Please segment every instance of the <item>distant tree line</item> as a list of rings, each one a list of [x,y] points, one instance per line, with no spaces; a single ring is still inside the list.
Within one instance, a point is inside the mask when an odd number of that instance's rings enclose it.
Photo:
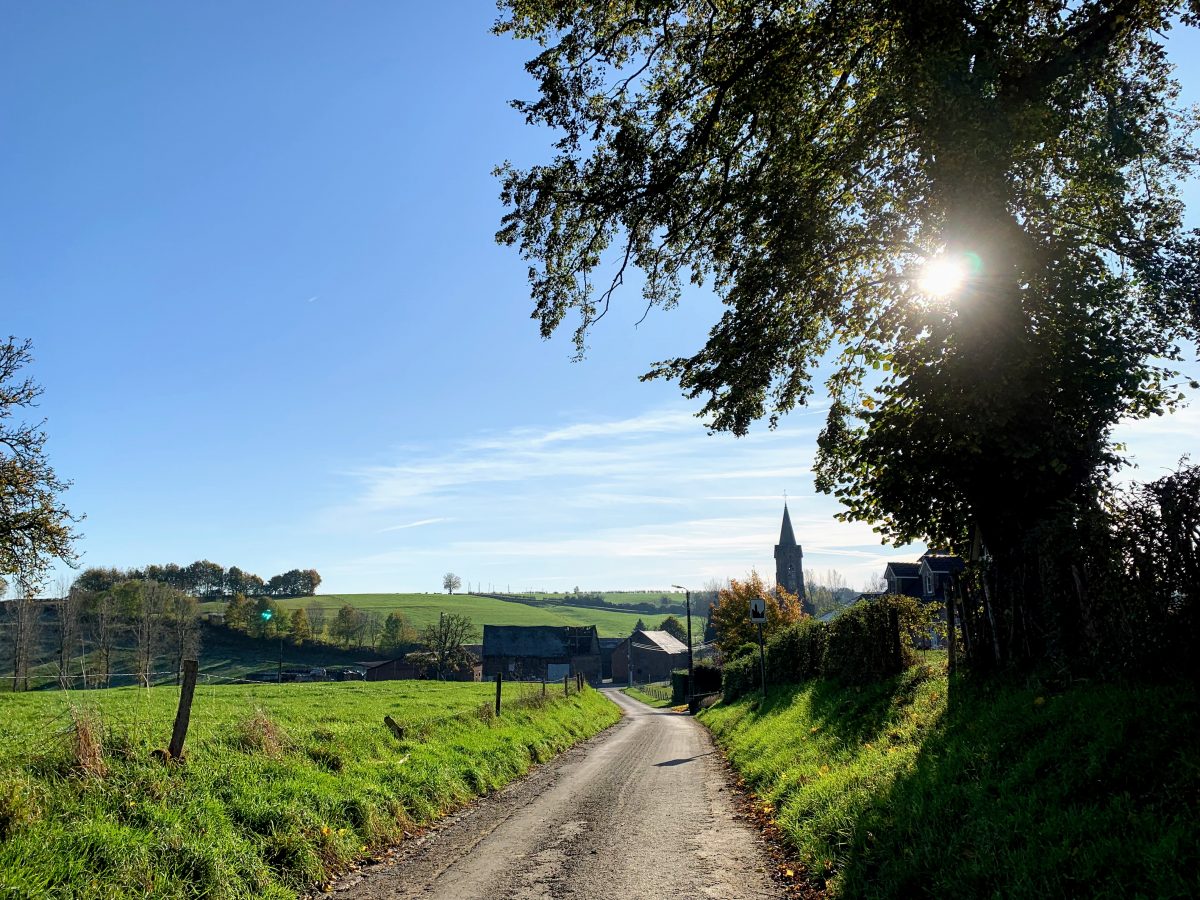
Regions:
[[[330,610],[315,599],[305,606],[288,610],[272,598],[265,595],[252,599],[241,593],[236,593],[225,607],[224,620],[226,627],[254,638],[287,640],[295,646],[312,643],[327,643],[345,648],[367,649],[395,656],[419,646],[418,632],[409,619],[397,610],[384,617],[380,611],[358,608],[344,603],[331,617]]]
[[[293,569],[264,581],[261,577],[234,566],[227,569],[209,560],[199,560],[186,566],[170,563],[163,565],[150,565],[142,569],[128,569],[96,567],[85,569],[77,578],[74,587],[89,592],[105,591],[125,581],[148,581],[163,584],[195,597],[208,598],[231,597],[239,593],[247,596],[292,597],[314,595],[321,582],[321,577],[315,569]]]

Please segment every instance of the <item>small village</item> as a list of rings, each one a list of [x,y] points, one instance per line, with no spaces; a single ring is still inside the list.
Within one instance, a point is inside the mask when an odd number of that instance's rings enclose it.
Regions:
[[[1015,900],[1200,898],[1200,0],[918,3],[745,0],[460,0],[456,2],[7,2],[0,36],[0,718],[0,900]]]

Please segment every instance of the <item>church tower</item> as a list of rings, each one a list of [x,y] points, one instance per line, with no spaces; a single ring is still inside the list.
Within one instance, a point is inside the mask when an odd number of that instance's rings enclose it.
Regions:
[[[776,583],[781,587],[799,596],[806,611],[810,611],[805,598],[803,567],[803,549],[796,541],[787,506],[786,500],[779,543],[775,546],[774,553],[776,564]]]

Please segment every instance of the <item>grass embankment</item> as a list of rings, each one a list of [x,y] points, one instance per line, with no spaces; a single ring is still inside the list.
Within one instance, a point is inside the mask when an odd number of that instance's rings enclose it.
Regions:
[[[1200,753],[1196,688],[1084,685],[1059,694],[1035,688],[961,683],[917,667],[889,682],[856,690],[820,680],[798,687],[776,688],[765,704],[755,697],[716,706],[701,715],[768,814],[775,818],[812,879],[838,897],[981,896],[1026,897],[1175,897],[1200,895],[1200,814]]]
[[[185,765],[162,765],[150,756],[169,739],[178,693],[168,688],[7,695],[0,699],[0,897],[41,898],[289,898],[413,828],[525,773],[530,766],[613,723],[619,715],[614,705],[592,690],[540,704],[540,684],[526,705],[518,705],[519,685],[506,685],[507,704],[500,719],[490,717],[493,685],[388,682],[197,687]],[[408,729],[400,741],[382,723],[386,713]],[[72,721],[84,722],[82,740]],[[102,739],[99,745],[88,738],[89,730]]]
[[[657,625],[665,616],[643,613],[627,613],[595,608],[555,606],[533,606],[522,603],[462,594],[345,594],[285,599],[277,602],[285,609],[304,608],[315,602],[326,610],[329,622],[343,604],[347,604],[365,611],[376,611],[384,615],[394,611],[404,614],[419,629],[426,625],[436,623],[441,612],[467,615],[478,628],[485,624],[500,625],[596,625],[600,637],[624,637],[631,633],[640,618],[650,626]],[[224,608],[224,601],[208,601],[201,604],[201,610],[215,612]],[[700,628],[703,634],[704,621],[693,615],[693,629]]]
[[[620,690],[628,696],[651,707],[658,708],[662,708],[671,706],[670,700],[658,698],[650,695],[634,687],[628,687]]]

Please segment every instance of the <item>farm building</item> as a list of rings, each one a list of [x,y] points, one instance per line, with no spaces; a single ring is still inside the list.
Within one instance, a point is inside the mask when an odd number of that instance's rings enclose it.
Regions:
[[[427,677],[422,667],[414,665],[403,658],[386,660],[365,661],[356,664],[365,671],[365,680],[371,681],[423,679]],[[481,667],[477,664],[468,670],[447,673],[442,680],[449,681],[479,681],[481,676]]]
[[[612,660],[615,649],[622,644],[623,639],[619,638],[600,638],[599,642],[601,657],[601,661],[602,679],[610,679],[613,677],[612,666]]]
[[[612,676],[615,683],[628,682],[631,668],[633,683],[643,683],[668,680],[673,669],[687,667],[687,646],[666,631],[638,630],[633,632],[630,638],[625,639],[612,651]]]
[[[499,671],[505,678],[561,680],[565,675],[583,674],[588,681],[598,683],[601,679],[601,658],[599,642],[595,626],[507,626],[485,625],[483,631],[483,678],[493,678]]]

